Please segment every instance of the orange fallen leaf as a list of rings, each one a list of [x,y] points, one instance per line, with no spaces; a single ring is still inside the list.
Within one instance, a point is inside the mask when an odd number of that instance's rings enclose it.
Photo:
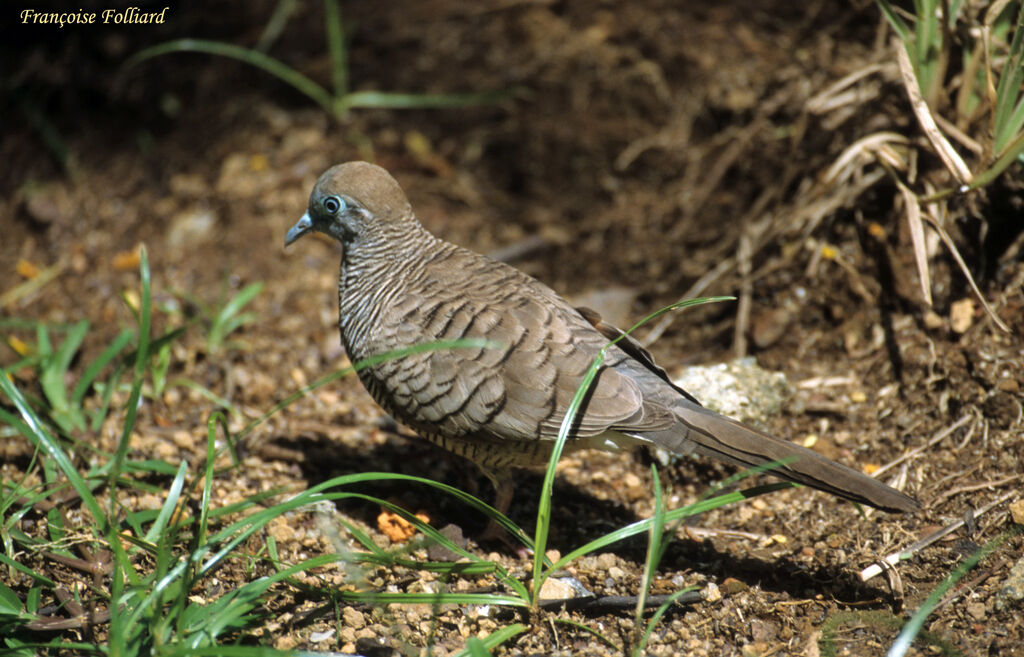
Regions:
[[[30,346],[18,337],[14,336],[7,336],[7,344],[17,353],[21,356],[28,356],[32,350]]]
[[[256,172],[266,171],[269,167],[269,158],[264,154],[255,154],[250,157],[248,165],[251,171]]]
[[[136,269],[140,263],[140,254],[138,249],[130,251],[123,251],[116,254],[113,258],[113,268],[120,271]]]
[[[381,513],[377,516],[378,529],[387,536],[393,542],[398,543],[405,542],[415,534],[417,530],[413,524],[398,514],[386,509],[382,509]],[[414,516],[425,523],[429,522],[429,517],[423,512],[418,512]]]
[[[40,271],[36,265],[24,259],[19,259],[16,265],[16,272],[24,278],[30,280],[36,278]]]
[[[177,524],[185,522],[191,515],[186,500],[181,500],[175,508],[171,516],[170,522],[173,524]]]

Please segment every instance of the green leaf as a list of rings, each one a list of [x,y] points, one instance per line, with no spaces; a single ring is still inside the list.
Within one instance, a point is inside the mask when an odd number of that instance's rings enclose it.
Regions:
[[[466,649],[470,657],[491,657],[491,653],[487,648],[483,641],[475,637],[471,637],[467,640]]]
[[[0,614],[20,615],[24,612],[24,608],[20,599],[15,592],[6,585],[0,582]]]
[[[227,335],[246,323],[250,323],[256,320],[255,314],[240,314],[241,309],[253,300],[263,288],[264,284],[259,281],[246,286],[223,306],[213,319],[211,323],[209,338],[211,344],[218,346],[222,344]]]
[[[527,631],[527,626],[521,623],[516,623],[506,626],[484,638],[481,642],[485,650],[492,650],[500,646],[513,637]],[[473,653],[469,652],[471,648],[467,642],[467,648],[455,656],[458,657],[473,657]]]
[[[175,477],[172,481],[167,493],[167,497],[155,521],[145,535],[143,540],[153,543],[157,542],[164,533],[180,499],[189,463],[182,459]]]
[[[907,44],[911,38],[910,29],[898,14],[888,0],[876,0],[883,14],[897,33],[902,41]]]
[[[35,581],[48,587],[56,587],[56,583],[47,577],[10,558],[6,554],[0,553],[0,564],[3,564],[33,578]]]

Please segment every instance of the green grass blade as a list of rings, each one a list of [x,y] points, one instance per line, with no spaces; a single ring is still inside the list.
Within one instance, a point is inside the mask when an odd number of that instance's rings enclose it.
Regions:
[[[218,425],[222,427],[227,437],[230,433],[226,418],[220,413],[214,413],[208,422],[207,451],[204,467],[205,468],[200,509],[199,527],[196,537],[196,546],[204,544],[208,533],[208,523],[210,515],[210,509],[212,498],[212,490],[214,475],[214,467],[216,456],[216,429]]]
[[[491,653],[480,639],[476,637],[470,637],[467,641],[466,648],[465,650],[469,653],[470,657],[492,657]]]
[[[921,606],[912,616],[886,654],[886,657],[902,657],[906,654],[918,633],[922,630],[924,623],[946,593],[961,579],[982,560],[1008,539],[1019,534],[1024,530],[1018,528],[1004,533],[991,541],[962,562],[949,576],[934,589]]]
[[[197,39],[178,39],[141,50],[126,61],[125,66],[130,67],[151,58],[171,53],[194,52],[227,57],[252,65],[278,78],[307,96],[329,113],[335,115],[334,99],[328,91],[306,76],[276,60],[258,51],[220,42]]]
[[[360,483],[382,481],[400,481],[426,485],[436,489],[450,496],[482,513],[490,519],[494,519],[505,527],[518,530],[516,536],[528,548],[533,549],[533,543],[505,516],[489,505],[475,497],[459,489],[443,483],[420,477],[395,473],[369,472],[336,477],[316,485],[298,495],[296,499],[320,494],[330,488],[355,485]]]
[[[297,0],[278,0],[273,12],[257,43],[256,49],[262,52],[266,52],[274,42],[278,39],[295,10],[297,4]]]
[[[976,176],[969,186],[968,189],[975,189],[983,187],[990,183],[1020,158],[1024,151],[1024,132],[1021,132],[1005,149],[1003,153],[988,169]]]
[[[494,91],[462,93],[425,94],[366,91],[349,93],[343,100],[347,108],[424,109],[453,108],[497,103],[511,97],[513,92],[502,90]]]
[[[482,646],[484,650],[490,651],[500,646],[513,637],[518,635],[528,630],[527,626],[521,623],[515,623],[506,626],[492,633],[482,640],[478,640]],[[467,648],[455,655],[455,657],[473,657],[472,648],[467,643]]]
[[[142,540],[152,543],[156,543],[166,530],[169,521],[178,505],[183,487],[188,467],[188,463],[183,459],[167,492],[165,503],[161,507],[160,512],[148,531]]]
[[[943,47],[938,15],[934,0],[915,0],[916,14],[917,19],[914,44],[916,51],[914,62],[918,74],[920,90],[928,102],[932,106],[934,91],[941,82],[938,75],[938,71]]]
[[[533,597],[532,602],[536,605],[544,581],[550,573],[546,568],[546,545],[549,532],[551,513],[551,498],[553,494],[553,483],[558,462],[578,412],[598,371],[603,363],[607,351],[607,346],[601,349],[586,372],[563,418],[544,478],[538,512],[534,543],[533,588]]]
[[[345,657],[340,653],[330,653],[294,650],[284,651],[267,646],[222,644],[224,645],[200,646],[181,646],[165,649],[160,652],[161,657],[322,657],[326,655],[334,657]]]
[[[140,249],[140,268],[141,298],[138,318],[138,343],[134,368],[133,381],[127,404],[120,439],[112,461],[108,464],[111,481],[110,489],[111,493],[110,504],[112,515],[116,506],[116,478],[123,471],[132,432],[133,432],[146,370],[148,364],[151,317],[151,276],[148,261],[147,249],[143,245]]]
[[[142,589],[128,590],[123,598],[112,597],[112,605],[124,605],[126,613],[123,622],[124,630],[126,634],[133,631],[139,622],[142,615],[160,605],[164,593],[179,580],[189,565],[189,560],[181,559],[167,573],[153,582],[150,587]],[[144,596],[134,602],[136,592],[145,592]]]
[[[79,349],[89,326],[87,320],[81,320],[70,327],[65,338],[58,348],[45,358],[39,380],[44,393],[52,409],[51,416],[66,433],[74,429],[85,430],[85,421],[80,411],[73,405],[68,397],[65,381],[72,360]],[[46,347],[50,346],[46,340]]]
[[[20,599],[16,593],[2,582],[0,582],[0,615],[6,614],[21,615],[24,609]]]
[[[43,575],[14,560],[3,553],[0,553],[0,564],[3,564],[30,577],[38,583],[42,584],[50,588],[58,586],[54,581]]]
[[[654,492],[654,514],[651,521],[648,546],[635,613],[635,628],[643,627],[643,613],[646,606],[647,597],[657,566],[663,556],[662,542],[665,535],[665,508],[661,486],[656,466],[652,463],[651,470]],[[638,657],[642,655],[645,639],[637,641],[637,647],[633,652]],[[651,627],[648,627],[645,636],[649,635]]]
[[[885,17],[904,43],[907,44],[911,41],[911,30],[895,10],[889,0],[876,0],[879,7]]]
[[[177,472],[177,468],[168,462],[159,460],[134,460],[126,463],[125,471],[130,472],[138,472],[150,475],[175,476]]]
[[[347,52],[344,40],[343,24],[338,0],[324,0],[326,38],[331,59],[332,77],[335,98],[344,98],[348,93],[348,71]]]
[[[623,652],[622,647],[613,642],[610,638],[598,630],[587,625],[581,622],[576,621],[569,618],[556,618],[552,620],[556,623],[569,626],[579,631],[589,634],[608,646],[618,653]]]
[[[55,437],[51,435],[35,412],[28,404],[18,388],[8,376],[6,370],[0,369],[0,388],[18,411],[23,421],[22,427],[28,431],[25,435],[36,449],[41,449],[52,459],[71,485],[79,495],[83,503],[102,532],[108,527],[108,520],[96,498],[92,494],[90,486],[79,473]]]
[[[481,593],[405,593],[338,591],[333,594],[337,599],[374,605],[399,604],[444,604],[467,605],[497,605],[520,608],[524,608],[529,606],[527,599],[517,596],[501,594]]]
[[[56,367],[60,372],[65,373],[69,370],[72,360],[79,349],[89,328],[89,322],[86,320],[80,320],[70,327],[64,340],[54,354],[54,363]]]
[[[123,372],[124,364],[119,362],[114,369],[103,386],[99,407],[94,412],[92,418],[91,428],[94,432],[99,431],[103,421],[107,415],[113,394]]]
[[[994,141],[994,152],[1000,154],[1004,145],[1020,130],[1020,109],[1024,102],[1021,98],[1021,87],[1024,82],[1024,3],[1019,10],[1014,33],[1009,49],[1009,55],[1000,75],[996,91],[996,106],[993,121]],[[1015,130],[1013,126],[1016,121],[1017,125]]]
[[[355,563],[371,563],[376,565],[387,566],[398,565],[406,568],[444,574],[450,576],[475,576],[492,575],[505,576],[500,564],[490,561],[460,562],[443,562],[421,561],[403,558],[399,556],[388,555],[383,559],[374,554],[366,553],[355,553],[349,556]]]
[[[225,337],[240,326],[255,320],[255,315],[240,315],[240,311],[256,297],[262,290],[264,286],[264,282],[255,282],[246,286],[223,306],[213,319],[210,330],[210,341],[216,344],[222,343]]]
[[[349,533],[364,549],[368,550],[372,557],[382,563],[389,564],[395,561],[384,549],[377,545],[370,535],[355,525],[340,518],[338,519]]]
[[[182,335],[187,330],[187,326],[181,326],[169,331],[157,339],[151,339],[148,344],[148,351],[151,353],[163,348]],[[125,359],[130,362],[137,362],[138,356],[138,348],[126,354]],[[138,322],[140,318],[139,315],[133,311]]]
[[[772,483],[720,495],[683,507],[667,511],[664,520],[665,524],[674,523],[687,517],[700,514],[717,508],[776,491],[798,486],[789,482],[772,482]],[[559,570],[578,558],[602,549],[633,536],[650,531],[653,521],[653,517],[635,522],[611,532],[571,551],[562,557],[552,565],[551,570]]]
[[[108,500],[109,518],[117,518],[119,511],[118,493],[137,413],[149,357],[151,316],[151,279],[147,249],[140,246],[140,273],[141,293],[140,306],[136,315],[138,323],[138,334],[132,385],[125,409],[121,435],[112,459],[98,470],[107,476],[110,494]],[[112,600],[119,600],[124,593],[126,584],[136,587],[142,586],[141,578],[127,554],[114,523],[105,524],[108,545],[113,555],[114,567],[112,575]],[[134,624],[128,623],[123,614],[111,612],[111,654],[120,655],[121,641],[127,642],[135,630]]]
[[[687,587],[670,595],[668,599],[656,610],[647,624],[645,630],[638,643],[637,648],[634,654],[639,656],[645,654],[644,650],[656,625],[664,615],[678,599],[679,597],[696,589],[698,587]]]
[[[74,389],[72,395],[72,404],[79,406],[89,388],[98,376],[100,372],[130,341],[133,335],[132,331],[125,328],[111,343],[86,369]]]
[[[220,396],[198,383],[188,378],[176,378],[169,382],[170,387],[183,387],[194,391],[207,400],[226,410],[234,416],[240,415],[238,409],[227,399]]]
[[[994,144],[995,151],[997,155],[1001,156],[1013,151],[1014,149],[1013,143],[1019,143],[1019,138],[1024,132],[1024,94],[1018,100],[1016,106],[1010,116],[1005,120],[1005,124],[999,127]]]
[[[692,306],[736,299],[726,296],[683,300],[662,308],[650,314],[604,346],[598,353],[584,375],[564,416],[545,473],[539,505],[534,542],[533,603],[535,604],[543,583],[550,572],[543,569],[550,519],[551,498],[553,491],[553,483],[557,464],[583,401],[606,356],[608,349],[648,322],[666,313]]]
[[[108,653],[95,643],[91,643],[67,641],[61,638],[55,638],[48,642],[23,642],[12,637],[5,639],[8,644],[8,649],[0,649],[0,657],[36,657],[47,654],[98,654],[103,655]]]

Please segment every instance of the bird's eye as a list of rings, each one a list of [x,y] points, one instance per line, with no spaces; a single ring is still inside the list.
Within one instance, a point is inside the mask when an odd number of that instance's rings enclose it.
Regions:
[[[329,196],[323,200],[322,204],[325,211],[330,214],[333,215],[337,213],[346,206],[343,200],[336,196]]]

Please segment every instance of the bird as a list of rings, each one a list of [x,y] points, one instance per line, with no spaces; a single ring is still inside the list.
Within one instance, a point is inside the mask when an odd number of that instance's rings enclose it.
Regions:
[[[639,343],[588,308],[576,308],[543,283],[513,267],[433,236],[418,220],[401,186],[384,168],[365,162],[348,162],[332,166],[320,176],[311,193],[306,212],[285,234],[286,248],[311,231],[323,233],[340,242],[342,251],[338,287],[340,340],[352,363],[430,342],[477,338],[489,341],[483,347],[436,349],[387,359],[357,371],[364,388],[385,411],[424,438],[475,463],[495,486],[494,508],[506,513],[513,498],[515,468],[546,465],[573,397],[598,353],[605,348],[605,357],[572,424],[563,454],[590,448],[615,452],[646,446],[681,455],[696,453],[747,468],[771,464],[770,475],[811,487],[843,499],[892,512],[913,512],[921,507],[915,498],[816,452],[748,426],[703,407],[696,398],[678,386]]]

